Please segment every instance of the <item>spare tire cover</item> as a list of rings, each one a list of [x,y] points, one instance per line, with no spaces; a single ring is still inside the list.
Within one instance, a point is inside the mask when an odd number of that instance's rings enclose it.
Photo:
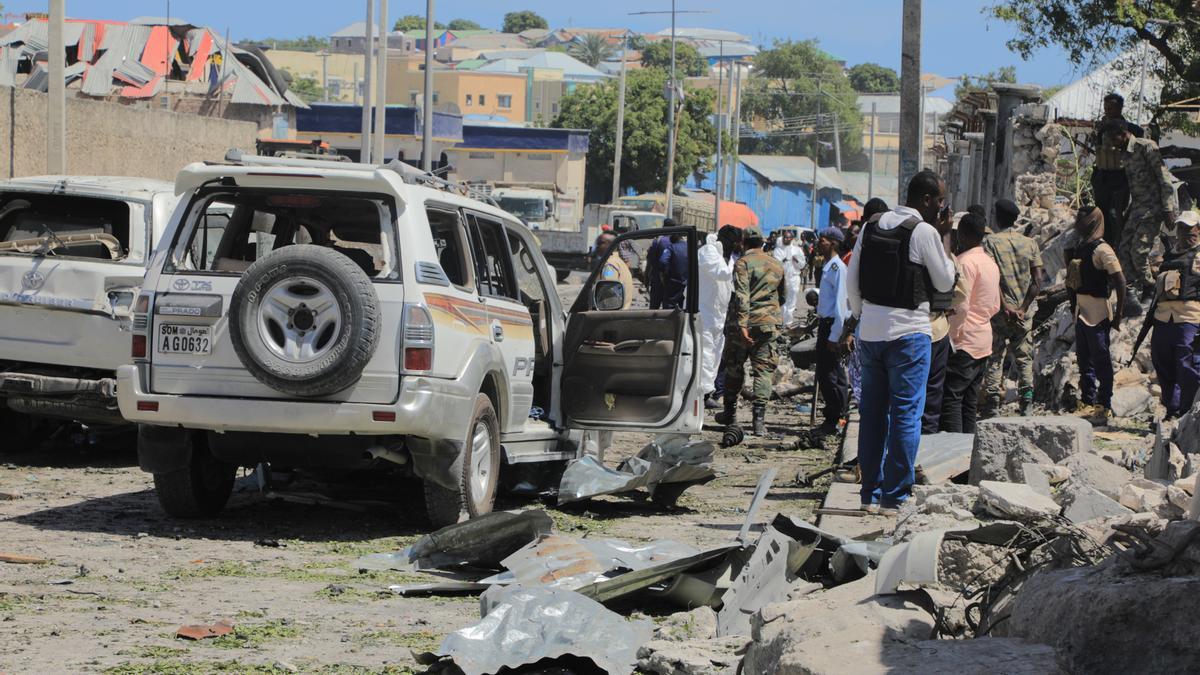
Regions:
[[[232,294],[228,316],[230,337],[239,360],[256,379],[279,392],[300,397],[318,397],[337,393],[357,382],[376,348],[379,339],[378,328],[380,320],[377,296],[370,280],[359,265],[334,250],[313,245],[292,245],[273,251],[250,265]]]

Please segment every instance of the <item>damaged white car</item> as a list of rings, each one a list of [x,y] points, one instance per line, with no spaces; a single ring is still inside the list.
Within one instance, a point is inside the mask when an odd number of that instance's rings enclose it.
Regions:
[[[124,416],[139,423],[139,465],[154,474],[157,496],[168,514],[183,517],[215,514],[226,504],[238,467],[264,464],[318,474],[387,467],[422,479],[429,519],[438,526],[491,511],[504,466],[572,460],[583,453],[582,429],[695,433],[702,427],[695,290],[689,288],[688,311],[624,310],[626,286],[593,273],[568,315],[560,304],[553,270],[545,261],[531,232],[509,213],[462,194],[457,187],[395,162],[385,167],[311,160],[244,156],[234,150],[223,164],[191,164],[178,175],[176,190],[184,198],[156,254],[135,309],[131,364],[119,369],[119,405]],[[695,230],[678,228],[645,233],[646,238],[676,232],[696,251]]]
[[[117,366],[127,363],[133,304],[141,286],[148,258],[178,201],[170,183],[138,178],[116,177],[48,176],[16,179],[0,183],[0,416],[9,448],[34,440],[34,432],[56,421],[76,421],[96,427],[121,423],[115,392]]]

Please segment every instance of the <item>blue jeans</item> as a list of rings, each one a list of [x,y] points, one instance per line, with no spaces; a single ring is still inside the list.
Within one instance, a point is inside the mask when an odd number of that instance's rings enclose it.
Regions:
[[[858,458],[862,477],[860,494],[862,503],[878,503],[885,508],[898,506],[907,499],[914,481],[915,460],[920,441],[922,416],[924,411],[931,356],[931,341],[928,335],[912,334],[893,341],[875,342],[860,342],[858,346],[862,371],[862,400],[860,404],[860,420]]]

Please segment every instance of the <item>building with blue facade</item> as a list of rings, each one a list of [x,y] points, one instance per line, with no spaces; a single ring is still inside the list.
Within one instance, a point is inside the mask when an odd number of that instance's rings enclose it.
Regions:
[[[744,203],[758,215],[762,229],[766,235],[782,225],[796,225],[821,229],[830,223],[831,214],[839,211],[837,204],[845,199],[848,192],[840,172],[832,167],[820,167],[817,171],[817,214],[815,228],[812,221],[813,163],[806,157],[757,155],[740,155],[733,178],[736,182],[736,200]],[[694,175],[687,186],[709,190],[714,190],[715,172],[698,179]]]

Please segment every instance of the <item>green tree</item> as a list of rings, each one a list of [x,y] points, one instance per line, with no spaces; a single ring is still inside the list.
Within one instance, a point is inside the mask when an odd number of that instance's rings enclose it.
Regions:
[[[325,93],[318,80],[311,78],[298,76],[288,70],[284,69],[284,73],[289,81],[288,88],[307,103],[323,100]]]
[[[754,127],[764,131],[761,135],[740,140],[740,152],[791,155],[811,155],[818,136],[823,143],[831,143],[835,116],[843,160],[859,153],[862,142],[862,119],[857,106],[857,96],[840,62],[820,49],[816,40],[800,41],[777,41],[771,49],[761,51],[756,57],[751,77],[744,85],[745,90],[742,101],[743,118],[755,121]],[[818,109],[822,116],[818,122],[816,116]]]
[[[696,77],[705,75],[709,70],[708,63],[691,44],[676,41],[676,72],[679,77],[687,76]],[[642,63],[644,67],[660,68],[669,71],[670,67],[670,40],[647,44],[642,51]]]
[[[268,38],[249,41],[255,44],[269,46],[271,49],[292,51],[316,52],[329,48],[329,42],[326,38],[310,35],[305,37],[284,39],[272,38]]]
[[[957,99],[962,99],[967,93],[986,89],[993,83],[1017,83],[1016,66],[1005,66],[980,76],[973,76],[963,75],[955,89],[955,95]]]
[[[1091,67],[1116,54],[1139,49],[1145,43],[1162,58],[1147,61],[1147,68],[1164,83],[1161,100],[1165,103],[1200,95],[1200,6],[1191,0],[1022,0],[998,0],[984,10],[993,16],[1014,25],[1017,34],[1007,45],[1027,61],[1039,50],[1053,45],[1064,50],[1073,64]],[[1163,119],[1167,125],[1190,126],[1184,114],[1176,114]]]
[[[542,17],[534,12],[529,10],[510,12],[504,15],[502,32],[507,33],[519,33],[531,29],[548,29],[549,25],[547,21]]]
[[[594,67],[613,56],[615,50],[602,35],[595,33],[583,35],[581,40],[572,44],[568,51],[571,56],[588,65]]]
[[[447,24],[447,28],[451,30],[482,30],[484,27],[480,24],[471,20],[458,18],[452,20]]]
[[[900,88],[899,78],[895,70],[873,63],[864,63],[853,66],[848,72],[848,77],[854,90],[861,93],[898,93]]]
[[[425,30],[426,20],[424,15],[409,14],[398,18],[394,24],[393,31],[400,31],[404,32]],[[446,28],[446,25],[435,21],[434,26],[435,30],[442,30]]]
[[[667,103],[663,96],[667,75],[660,68],[632,70],[628,72],[621,177],[621,189],[630,188],[642,193],[663,191],[667,172]],[[591,131],[587,162],[587,194],[607,199],[612,184],[618,89],[614,80],[580,87],[562,99],[560,115],[552,122],[551,127],[587,129]],[[715,97],[714,91],[687,89],[679,118],[674,176],[678,187],[692,172],[709,170],[716,143],[716,130],[711,120]]]

